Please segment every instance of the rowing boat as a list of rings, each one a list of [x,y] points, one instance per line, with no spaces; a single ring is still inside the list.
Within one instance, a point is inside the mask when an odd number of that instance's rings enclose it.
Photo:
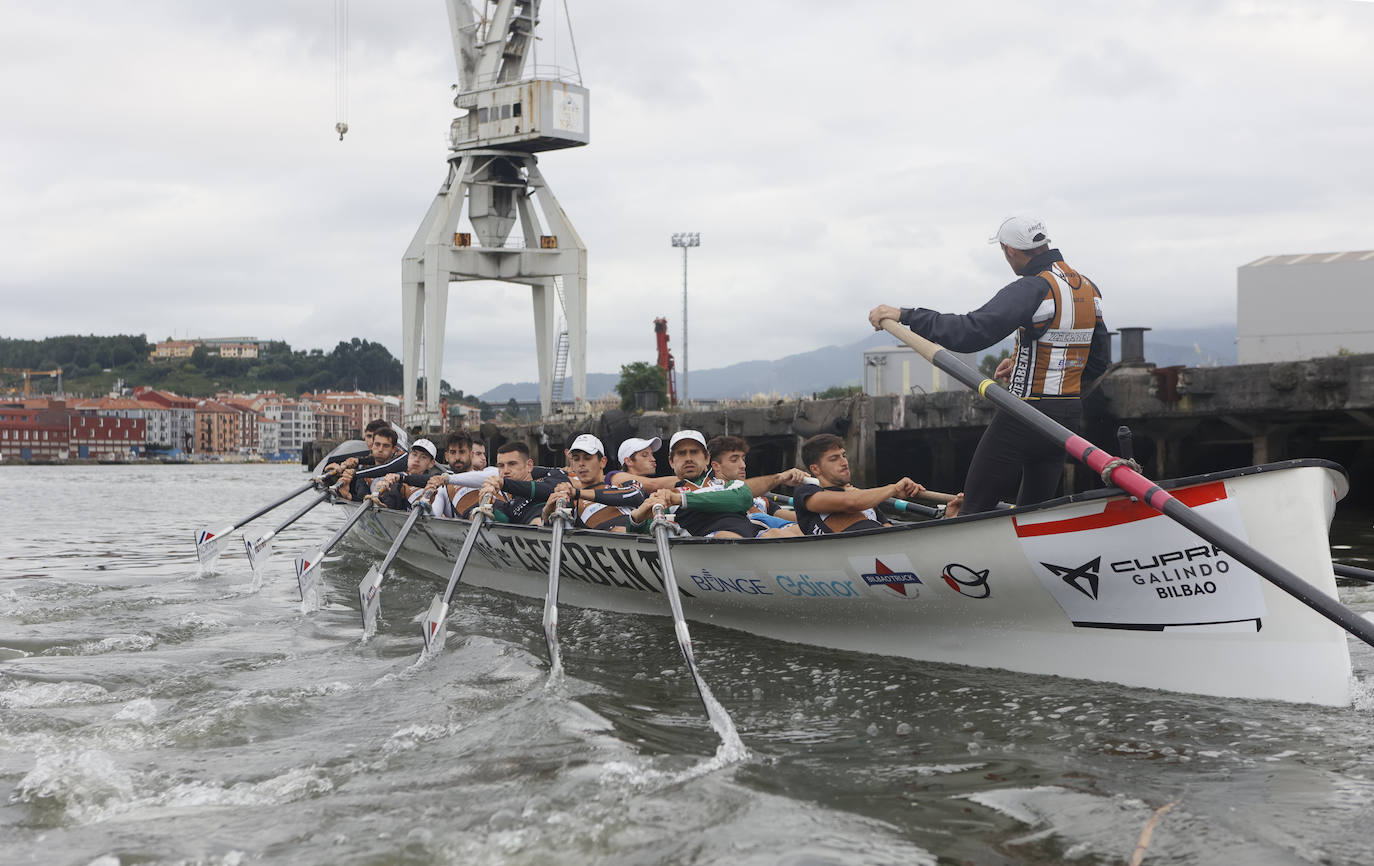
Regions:
[[[725,540],[679,537],[670,546],[686,618],[780,640],[880,655],[1077,678],[1199,694],[1343,706],[1351,703],[1351,666],[1346,633],[1215,546],[1115,488],[1071,496],[1028,507],[831,536]],[[1343,468],[1322,460],[1295,460],[1162,482],[1173,496],[1301,577],[1315,592],[1337,597],[1328,534],[1336,504],[1349,489]],[[564,535],[561,604],[651,615],[666,612],[658,555],[651,537],[578,529]],[[480,528],[463,580],[469,584],[533,598],[545,597],[552,535],[546,528],[497,524]],[[397,558],[441,582],[448,576],[471,523],[427,518],[405,539]],[[408,514],[381,510],[364,515],[353,533],[378,551],[387,551]]]

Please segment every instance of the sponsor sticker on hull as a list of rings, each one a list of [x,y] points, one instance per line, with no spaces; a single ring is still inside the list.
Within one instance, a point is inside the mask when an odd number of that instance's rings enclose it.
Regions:
[[[909,560],[904,554],[893,553],[862,557],[849,557],[849,563],[871,592],[882,597],[909,600],[919,598],[922,582]]]
[[[1191,626],[1250,623],[1258,631],[1266,611],[1259,577],[1246,566],[1173,521],[1138,502],[1120,501],[1111,503],[1100,513],[1050,521],[1015,523],[1019,542],[1032,570],[1075,626],[1148,630]],[[1236,502],[1226,497],[1223,483],[1217,482],[1179,492],[1178,497],[1211,521],[1241,539],[1248,541]]]
[[[991,588],[988,582],[990,569],[975,569],[959,563],[951,563],[946,565],[942,572],[941,577],[948,587],[956,592],[969,598],[980,599],[988,598],[991,594]]]

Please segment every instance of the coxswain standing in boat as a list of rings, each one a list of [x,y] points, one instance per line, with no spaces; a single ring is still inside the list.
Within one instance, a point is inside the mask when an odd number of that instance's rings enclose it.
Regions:
[[[889,498],[908,499],[925,490],[923,486],[906,477],[894,483],[874,488],[859,488],[850,484],[851,472],[843,440],[832,434],[819,434],[803,442],[802,458],[813,478],[808,479],[797,488],[792,498],[799,524],[805,534],[820,535],[891,526],[878,515],[876,508]],[[946,504],[945,517],[957,517],[963,504],[962,493]]]
[[[781,485],[796,486],[804,481],[805,473],[794,467],[775,474],[746,478],[749,446],[746,440],[735,436],[723,435],[714,437],[707,443],[712,477],[726,483],[736,480],[744,481],[754,498],[747,515],[750,520],[767,528],[780,528],[797,522],[796,513],[791,509],[779,507],[776,503],[768,501],[763,495]]]
[[[582,434],[576,437],[566,452],[567,466],[567,479],[559,483],[546,501],[543,511],[543,519],[547,523],[558,500],[565,497],[573,512],[576,526],[609,531],[626,531],[631,511],[644,501],[644,492],[637,483],[630,482],[615,486],[608,486],[604,471],[607,460],[604,447],[599,438],[591,434]]]
[[[1080,387],[1104,374],[1110,362],[1110,337],[1101,314],[1101,295],[1094,283],[1067,265],[1058,249],[1052,249],[1043,221],[1019,215],[1005,220],[989,243],[999,243],[1006,262],[1018,277],[979,309],[964,315],[947,314],[924,308],[875,307],[868,316],[877,331],[884,319],[895,319],[918,334],[955,352],[977,352],[991,347],[1015,331],[1017,338],[1012,357],[1000,362],[993,377],[1004,382],[1010,392],[1076,433],[1081,427]],[[1015,502],[1021,506],[1055,497],[1063,470],[1064,450],[1015,418],[999,411],[980,440],[966,476],[964,513],[990,511],[1019,478],[1021,484]]]
[[[629,531],[647,533],[650,529],[653,505],[659,504],[675,510],[676,523],[692,535],[720,538],[785,537],[801,535],[801,530],[795,525],[778,528],[766,528],[749,520],[747,513],[753,505],[753,495],[744,480],[725,481],[711,476],[705,438],[698,430],[681,430],[670,439],[669,462],[679,483],[674,488],[655,491],[632,513]]]

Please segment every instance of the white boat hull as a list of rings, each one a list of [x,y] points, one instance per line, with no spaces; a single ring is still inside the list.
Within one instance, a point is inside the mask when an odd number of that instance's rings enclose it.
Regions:
[[[877,654],[1220,696],[1338,705],[1351,702],[1351,670],[1346,632],[1181,527],[1124,496],[1088,494],[1041,506],[852,535],[766,540],[674,539],[674,565],[687,618],[781,640]],[[1298,575],[1318,591],[1337,597],[1327,534],[1336,504],[1347,492],[1347,480],[1338,467],[1316,461],[1293,461],[1168,484],[1173,493]],[[652,538],[591,531],[571,531],[565,537],[560,604],[620,611],[668,615]],[[463,576],[463,582],[539,599],[546,593],[550,531],[534,527],[497,525],[483,528]],[[445,581],[469,526],[466,521],[428,520],[407,538],[398,558]],[[384,552],[406,516],[404,512],[379,512],[361,521],[356,531],[370,545]]]

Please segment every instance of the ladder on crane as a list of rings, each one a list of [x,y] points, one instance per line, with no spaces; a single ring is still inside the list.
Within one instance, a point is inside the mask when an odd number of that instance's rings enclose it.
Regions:
[[[559,304],[560,316],[558,323],[558,335],[555,348],[555,359],[552,380],[552,393],[551,402],[555,412],[563,400],[564,385],[566,381],[569,350],[569,337],[562,275],[553,277],[554,286]]]

